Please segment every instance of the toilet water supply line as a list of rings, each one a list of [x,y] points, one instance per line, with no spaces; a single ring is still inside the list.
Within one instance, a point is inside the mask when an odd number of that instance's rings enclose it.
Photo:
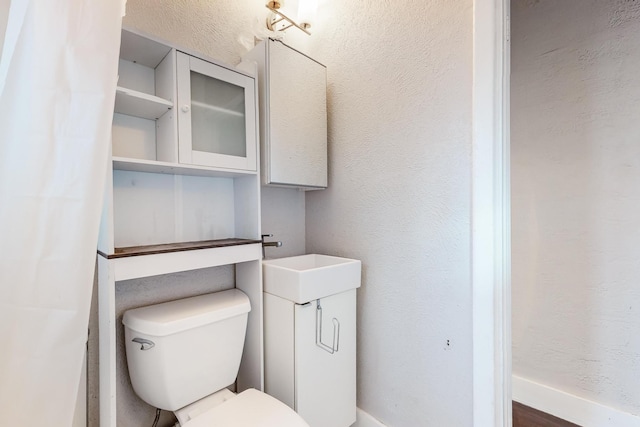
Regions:
[[[334,328],[333,331],[333,341],[332,346],[328,346],[322,342],[322,308],[320,303],[320,299],[317,299],[316,314],[316,344],[317,346],[331,354],[338,352],[339,346],[339,338],[340,324],[337,318],[334,317],[332,320]]]

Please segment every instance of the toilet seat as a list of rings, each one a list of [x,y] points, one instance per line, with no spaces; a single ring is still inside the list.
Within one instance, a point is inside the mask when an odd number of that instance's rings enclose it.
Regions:
[[[244,427],[309,427],[307,423],[294,411],[283,403],[272,397],[255,389],[249,389],[222,403],[212,408],[184,424],[183,427],[219,427],[223,426]]]

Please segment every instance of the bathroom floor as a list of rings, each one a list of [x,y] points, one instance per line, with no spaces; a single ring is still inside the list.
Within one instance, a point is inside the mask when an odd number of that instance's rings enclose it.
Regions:
[[[529,407],[517,402],[513,402],[513,427],[581,427],[577,425]]]

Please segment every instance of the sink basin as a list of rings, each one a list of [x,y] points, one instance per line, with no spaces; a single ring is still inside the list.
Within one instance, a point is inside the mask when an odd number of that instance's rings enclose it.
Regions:
[[[300,304],[359,287],[361,282],[361,264],[359,260],[316,254],[305,255],[268,260],[263,260],[264,291]]]

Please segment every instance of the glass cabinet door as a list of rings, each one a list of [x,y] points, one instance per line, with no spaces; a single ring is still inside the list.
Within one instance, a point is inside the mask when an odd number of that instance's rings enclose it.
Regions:
[[[178,97],[179,159],[180,163],[256,171],[256,137],[255,92],[254,79],[234,71],[178,52]]]

